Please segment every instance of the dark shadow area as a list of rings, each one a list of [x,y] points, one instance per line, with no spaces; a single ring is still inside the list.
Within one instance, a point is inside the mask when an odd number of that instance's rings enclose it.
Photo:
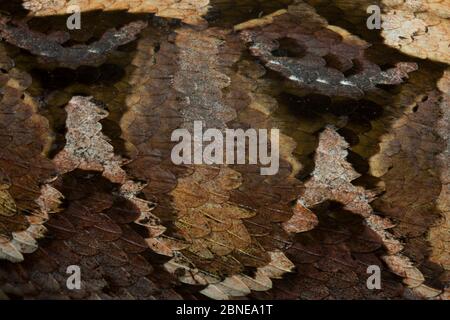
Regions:
[[[282,280],[273,280],[274,290],[252,294],[252,298],[263,299],[314,299],[378,299],[377,297],[400,299],[403,289],[401,282],[401,278],[390,272],[380,257],[386,253],[382,241],[377,234],[366,225],[363,218],[343,209],[341,204],[334,202],[325,202],[311,209],[319,217],[319,225],[313,230],[296,235],[292,246],[286,253],[288,257],[296,266],[296,273],[286,274]],[[381,274],[381,290],[367,288],[367,279],[370,275],[366,270],[371,264],[380,268]]]

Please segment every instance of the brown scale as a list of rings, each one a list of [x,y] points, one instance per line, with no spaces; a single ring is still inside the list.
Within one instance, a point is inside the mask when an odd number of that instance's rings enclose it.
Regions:
[[[441,109],[446,108],[447,103],[442,99],[444,95],[436,90],[436,84],[442,73],[441,65],[422,61],[417,72],[412,73],[409,82],[394,90],[390,89],[379,95],[368,95],[367,98],[385,107],[381,116],[373,120],[368,130],[358,130],[358,124],[353,124],[347,127],[357,134],[352,145],[353,154],[358,159],[355,163],[363,176],[358,183],[364,185],[375,186],[384,191],[372,204],[373,208],[393,220],[396,224],[391,232],[405,244],[404,254],[410,258],[423,274],[422,281],[432,287],[440,290],[444,288],[449,279],[445,271],[446,267],[445,256],[442,260],[436,257],[440,246],[439,242],[435,243],[429,239],[430,233],[433,228],[445,230],[446,226],[442,221],[445,211],[436,204],[441,191],[440,174],[442,169],[437,155],[445,150],[444,140],[447,134],[439,130],[438,123],[443,121]],[[392,53],[388,59],[381,51],[372,50],[370,54],[375,60],[388,61],[398,56]]]
[[[397,299],[402,297],[404,289],[400,282],[399,277],[391,273],[379,257],[383,250],[383,242],[369,227],[364,224],[361,218],[350,212],[343,210],[340,204],[331,202],[313,208],[319,219],[319,225],[310,231],[295,236],[295,242],[286,252],[287,256],[296,266],[296,273],[287,275],[283,280],[275,280],[273,289],[267,292],[253,293],[249,298],[258,299],[304,299],[308,300],[327,299]],[[381,266],[382,290],[368,290],[366,283],[368,275],[366,271],[369,265],[376,265]]]
[[[384,147],[386,154],[371,163],[372,170],[379,171],[378,166],[383,166],[382,173],[375,173],[377,178],[386,173],[381,179],[385,184],[379,185],[380,189],[386,188],[388,192],[380,197],[374,204],[374,208],[394,220],[398,225],[393,228],[395,237],[407,240],[404,252],[423,273],[425,283],[439,290],[431,289],[426,292],[417,292],[426,297],[436,296],[448,281],[448,276],[443,272],[442,267],[428,259],[431,248],[438,251],[437,245],[427,243],[427,234],[432,226],[445,230],[439,215],[435,207],[437,198],[441,189],[438,173],[437,154],[443,151],[442,141],[437,134],[437,130],[433,128],[439,119],[439,98],[431,91],[435,83],[439,67],[425,64],[418,74],[411,73],[412,81],[397,91],[376,90],[367,94],[363,103],[346,102],[338,104],[343,108],[341,114],[346,115],[345,109],[351,109],[359,104],[365,106],[367,119],[351,119],[341,130],[352,143],[352,161],[356,161],[361,170],[361,163],[365,172],[369,171],[369,165],[362,163],[377,151],[378,143],[377,139],[385,132],[399,132],[395,137],[385,137],[392,142],[392,147]],[[374,119],[369,122],[371,109],[378,104],[387,105],[381,120]],[[277,38],[280,29],[264,27],[271,38]],[[377,180],[366,175],[359,183],[368,183],[372,185]],[[425,120],[430,131],[426,134],[418,128]],[[390,157],[399,159],[399,166],[391,169]],[[297,95],[304,95],[288,83],[288,91]],[[395,60],[399,55],[393,55],[388,58],[379,56],[378,61]],[[310,106],[323,108],[331,103],[322,98],[322,105]],[[405,113],[397,126],[392,118],[398,116]],[[402,195],[410,189],[412,198],[405,200]],[[416,198],[421,199],[417,208],[410,207]],[[414,188],[404,186],[413,179]],[[310,89],[319,91],[324,89],[313,85]],[[423,192],[417,195],[417,187],[423,187]],[[414,116],[421,108],[425,114]],[[296,50],[292,42],[287,48]],[[325,122],[318,122],[317,130]],[[322,91],[325,95],[333,95]],[[412,288],[418,284],[410,284]],[[386,52],[382,47],[380,52]],[[427,147],[421,147],[425,142]],[[394,180],[396,175],[400,180]],[[446,258],[441,258],[444,264]],[[408,178],[412,172],[416,173]],[[404,106],[409,106],[404,111]],[[300,101],[304,98],[296,98]],[[411,148],[411,153],[407,152]]]
[[[47,118],[54,133],[54,140],[50,153],[51,158],[65,146],[64,130],[66,117],[64,108],[73,96],[78,95],[91,96],[106,105],[109,115],[106,119],[102,120],[103,132],[110,138],[116,152],[125,155],[123,142],[120,138],[121,132],[119,124],[121,118],[126,109],[124,101],[131,88],[127,78],[134,68],[131,64],[136,42],[130,37],[126,44],[100,55],[98,62],[75,59],[66,65],[60,61],[61,55],[57,56],[43,63],[41,57],[7,44],[8,53],[14,60],[18,69],[25,71],[31,75],[33,80],[27,91],[39,101],[41,114]],[[120,11],[116,12],[108,12],[97,11],[83,13],[82,22],[84,27],[79,30],[68,30],[66,26],[66,16],[34,17],[25,26],[17,20],[17,24],[29,35],[35,33],[49,38],[53,41],[61,37],[65,42],[63,46],[69,48],[74,48],[78,46],[85,48],[100,40],[104,34],[116,29],[120,29],[134,22],[147,20],[150,16],[143,14],[128,14]]]
[[[179,49],[172,42],[163,42],[155,58],[155,65],[148,68],[139,68],[146,70],[146,76],[150,78],[147,86],[143,85],[139,91],[139,103],[131,100],[133,104],[132,111],[138,110],[141,104],[144,109],[150,102],[142,99],[147,96],[151,97],[150,105],[158,111],[150,117],[133,119],[134,128],[139,128],[139,132],[148,132],[155,138],[145,137],[141,140],[138,134],[125,130],[126,140],[134,144],[139,151],[137,160],[130,165],[133,173],[139,170],[139,178],[148,177],[149,184],[144,191],[149,196],[155,197],[158,204],[154,212],[167,221],[175,221],[176,227],[186,239],[192,243],[192,247],[200,250],[202,245],[194,238],[200,238],[210,232],[208,225],[202,213],[197,213],[189,207],[198,207],[208,200],[208,196],[202,184],[220,174],[220,167],[216,170],[208,168],[203,172],[196,172],[194,168],[187,170],[188,176],[177,181],[177,175],[181,173],[180,169],[172,165],[169,158],[171,149],[174,144],[169,142],[171,133],[176,128],[182,124],[181,105],[184,98],[182,94],[171,87],[177,84],[174,75],[178,68],[176,56]],[[221,201],[225,195],[221,195],[219,189],[217,198]],[[138,125],[137,121],[145,121],[148,124]],[[193,226],[192,222],[195,216],[198,220]],[[147,126],[151,126],[150,130],[141,130]],[[149,155],[141,154],[145,149]],[[126,115],[132,116],[130,112]],[[170,121],[161,121],[165,119]],[[146,141],[150,141],[147,145]],[[173,210],[170,206],[174,206]]]
[[[301,190],[301,183],[295,177],[296,171],[300,165],[297,161],[292,159],[292,150],[296,144],[285,135],[280,142],[280,161],[278,174],[271,176],[261,176],[259,168],[251,165],[232,165],[231,167],[242,174],[243,182],[241,186],[231,194],[231,201],[235,203],[252,209],[256,214],[245,222],[248,229],[267,251],[286,248],[291,242],[285,230],[282,229],[282,223],[288,221],[292,216],[292,208]],[[244,61],[238,64],[239,72],[232,75],[232,84],[229,90],[228,97],[229,103],[235,107],[238,113],[238,119],[230,124],[230,127],[264,129],[277,128],[273,121],[271,113],[276,110],[276,102],[266,94],[256,94],[258,87],[258,80],[265,72],[261,66]],[[261,109],[254,109],[256,103]]]
[[[186,23],[195,25],[205,23],[201,16],[206,13],[209,2],[208,0],[199,0],[195,1],[183,0],[149,0],[127,1],[123,0],[103,1],[92,1],[88,0],[78,4],[81,12],[87,12],[96,10],[109,11],[127,11],[131,13],[151,13],[164,18],[179,19]],[[70,1],[58,1],[58,2],[46,0],[24,0],[23,7],[29,10],[29,16],[50,16],[67,14],[68,9],[73,5]]]
[[[178,297],[173,291],[160,288],[148,262],[152,261],[144,247],[149,244],[155,252],[174,256],[178,266],[172,270],[182,282],[206,284],[214,283],[232,275],[262,268],[270,262],[269,252],[281,248],[297,268],[297,272],[274,282],[272,292],[251,295],[258,298],[302,298],[306,299],[337,298],[398,298],[404,293],[399,279],[383,266],[383,291],[369,292],[365,285],[367,264],[383,265],[380,261],[385,252],[383,241],[356,216],[342,209],[339,204],[312,208],[318,216],[294,209],[294,215],[309,218],[293,228],[305,232],[298,235],[287,234],[293,214],[291,204],[302,191],[295,176],[304,169],[304,160],[314,150],[318,132],[328,123],[335,123],[346,138],[358,137],[352,145],[355,152],[367,159],[376,152],[381,126],[388,126],[406,149],[391,156],[390,145],[379,154],[392,159],[393,168],[378,168],[387,191],[373,206],[401,223],[393,229],[396,236],[406,238],[406,252],[422,270],[430,283],[441,270],[428,262],[427,232],[439,218],[433,206],[441,190],[437,162],[419,148],[418,163],[409,163],[403,171],[404,158],[415,154],[420,141],[418,126],[431,125],[440,120],[438,111],[439,93],[419,86],[406,87],[414,93],[399,94],[395,104],[385,97],[393,94],[358,78],[356,91],[349,90],[345,84],[332,91],[323,81],[345,80],[336,71],[346,76],[358,73],[381,74],[386,71],[361,56],[364,44],[337,29],[323,29],[327,22],[312,15],[309,7],[290,7],[288,12],[276,15],[271,26],[263,25],[249,31],[251,52],[257,59],[239,61],[243,48],[237,35],[218,29],[195,29],[180,27],[174,32],[168,28],[148,27],[142,34],[133,63],[127,70],[133,76],[101,91],[114,106],[113,121],[120,119],[122,107],[114,95],[127,96],[127,112],[121,120],[122,135],[132,161],[126,168],[130,175],[147,183],[143,192],[146,198],[157,203],[154,212],[169,229],[155,240],[141,236],[131,226],[137,214],[128,201],[118,196],[111,196],[111,185],[98,176],[71,173],[63,177],[59,188],[68,198],[68,208],[47,223],[51,238],[23,264],[2,263],[3,291],[14,297],[157,298]],[[204,166],[200,165],[176,166],[171,163],[170,152],[174,144],[169,141],[173,129],[189,126],[195,120],[202,120],[210,127],[269,128],[278,127],[293,138],[283,136],[279,175],[262,178],[258,166]],[[284,115],[287,100],[303,99],[303,107],[316,97],[311,92],[322,93],[314,107],[321,105],[325,97],[356,95],[383,105],[388,101],[388,114],[380,123],[361,119],[344,123],[340,116],[318,112],[314,122]],[[286,73],[286,69],[271,68],[269,59],[290,58],[320,71],[323,78],[311,85],[299,89],[294,80],[262,79],[266,72],[255,60],[259,60],[283,77],[298,76],[302,73]],[[405,203],[393,193],[406,176],[409,187],[418,181],[408,176],[409,170],[419,173],[422,193],[421,212],[411,209],[411,198]],[[64,291],[66,260],[87,270],[90,286],[77,293]],[[431,129],[423,136],[433,157],[445,152],[436,130]],[[404,65],[391,72],[397,84],[413,67]],[[58,106],[81,87],[74,86],[56,99]],[[261,6],[263,15],[283,6],[272,3]],[[161,271],[162,282],[168,287],[175,285],[170,275]],[[298,15],[302,17],[301,24],[310,19],[316,22],[298,29]],[[390,128],[393,115],[405,126]],[[246,1],[241,1],[235,12],[247,11]],[[17,99],[17,91],[11,90],[4,99]],[[255,51],[254,44],[262,44],[268,52]],[[414,90],[427,93],[429,99],[425,101]],[[87,84],[82,92],[97,91]],[[252,8],[251,19],[261,15]],[[435,84],[435,76],[422,82]],[[288,92],[281,97],[277,86]],[[212,0],[213,6],[228,6]],[[294,158],[293,153],[303,161],[300,165]],[[286,30],[295,30],[296,35],[286,34]],[[312,55],[304,56],[304,48]],[[347,41],[357,41],[354,47]]]
[[[377,91],[379,85],[396,85],[402,83],[409,73],[417,69],[416,63],[400,62],[396,63],[394,67],[384,70],[379,66],[366,58],[364,52],[369,45],[346,31],[333,26],[329,26],[326,20],[315,12],[314,8],[300,1],[295,5],[289,6],[287,10],[280,10],[270,16],[242,23],[234,27],[248,45],[250,53],[261,61],[267,68],[276,72],[285,78],[292,90],[300,94],[309,93],[317,93],[329,96],[348,97],[354,99],[360,99],[368,92]]]
[[[448,218],[450,213],[450,198],[449,194],[450,190],[450,182],[448,178],[450,173],[449,157],[450,149],[450,140],[448,136],[450,121],[450,71],[447,67],[438,83],[438,88],[442,93],[442,97],[440,104],[442,115],[437,125],[438,134],[445,140],[445,148],[438,157],[440,169],[440,179],[442,184],[442,188],[437,203],[437,207],[441,214],[441,221],[430,228],[429,236],[431,249],[429,260],[437,264],[440,264],[444,270],[439,279],[443,284],[447,284],[446,290],[442,298],[449,299],[449,290],[448,285],[450,282],[450,248],[449,250],[450,242],[449,240],[450,236],[450,223]]]
[[[67,207],[59,213],[52,216],[46,225],[49,230],[48,236],[35,253],[29,255],[23,264],[2,263],[0,270],[0,287],[3,292],[12,297],[48,299],[116,299],[153,299],[157,298],[176,299],[181,297],[170,288],[174,280],[167,276],[154,276],[154,269],[147,259],[148,246],[134,223],[141,211],[125,198],[113,194],[117,187],[99,175],[90,172],[74,171],[57,180],[54,184],[63,194],[67,202]],[[68,276],[66,268],[71,265],[79,265],[81,272],[81,290],[69,290],[66,285]]]
[[[239,108],[247,108],[246,98],[234,100],[236,94],[243,98],[246,93],[238,90],[239,84],[233,82],[231,66],[239,59],[242,48],[239,38],[218,29],[198,31],[187,28],[180,28],[170,37],[168,42],[162,42],[153,59],[147,56],[152,53],[151,39],[145,38],[140,41],[140,54],[135,59],[135,64],[146,63],[150,66],[138,68],[136,94],[129,97],[130,110],[123,119],[124,139],[136,148],[133,162],[128,166],[132,174],[149,182],[144,192],[149,198],[154,196],[157,206],[153,212],[168,223],[173,222],[175,228],[171,228],[160,238],[167,243],[166,237],[173,237],[171,232],[181,235],[185,242],[184,249],[177,248],[175,252],[181,252],[182,258],[176,256],[172,262],[187,266],[187,270],[181,277],[182,281],[190,283],[200,282],[204,284],[243,272],[245,267],[262,267],[270,262],[268,251],[287,246],[288,238],[280,223],[288,220],[292,215],[292,202],[297,191],[291,187],[299,183],[294,177],[288,178],[291,169],[283,158],[279,175],[260,179],[259,167],[254,165],[242,166],[213,166],[191,165],[184,169],[173,165],[169,157],[173,143],[169,143],[171,131],[178,126],[190,129],[194,120],[203,121],[205,127],[224,128],[234,119]],[[206,273],[206,280],[195,279],[189,275],[192,269]],[[245,127],[265,128],[268,123],[246,123]],[[272,244],[274,237],[280,238],[281,244]],[[144,118],[141,114],[145,111],[153,113]],[[169,266],[176,273],[177,266]],[[144,131],[148,136],[141,136]],[[144,74],[142,70],[149,70]]]
[[[328,19],[332,23],[343,27],[355,34],[363,34],[365,38],[375,41],[381,36],[384,43],[391,47],[411,56],[448,63],[450,62],[450,55],[448,54],[449,36],[448,37],[450,23],[446,14],[450,3],[446,0],[435,1],[429,0],[408,1],[370,0],[307,0],[308,3],[315,6],[319,13]],[[381,34],[368,29],[363,21],[367,20],[369,16],[365,9],[372,5],[378,5],[381,9],[381,15],[382,27]]]
[[[436,206],[438,198],[442,188],[440,181],[438,160],[437,155],[444,150],[444,141],[439,136],[436,126],[441,116],[440,105],[439,101],[441,98],[438,90],[426,92],[422,95],[412,94],[409,106],[399,118],[394,122],[389,136],[383,137],[380,144],[380,151],[372,160],[373,173],[383,181],[386,192],[374,202],[374,208],[397,222],[394,232],[397,236],[403,238],[405,243],[405,252],[414,262],[424,274],[427,283],[440,288],[447,282],[446,277],[441,277],[442,267],[429,259],[431,248],[428,238],[428,233],[432,227],[440,223],[440,212]],[[409,100],[406,93],[404,97]]]
[[[25,92],[31,82],[31,77],[27,74],[16,69],[12,60],[8,57],[3,44],[0,48],[0,61],[2,72],[0,76],[1,100],[0,125],[2,132],[0,156],[1,181],[0,200],[0,255],[4,258],[14,261],[21,261],[23,258],[20,252],[32,252],[32,248],[27,249],[27,245],[22,246],[13,239],[13,233],[26,232],[28,237],[39,238],[44,230],[39,226],[47,219],[45,213],[41,212],[37,201],[41,193],[40,186],[55,175],[55,171],[49,160],[42,155],[47,152],[51,139],[47,120],[37,113],[37,106],[35,101]],[[36,229],[27,229],[31,225],[36,225]],[[28,243],[33,247],[35,243]]]
[[[168,169],[170,158],[170,151],[174,144],[170,142],[171,132],[181,124],[180,114],[176,93],[170,86],[171,76],[176,67],[175,53],[176,49],[173,43],[169,42],[166,34],[154,35],[155,30],[151,29],[143,33],[137,49],[137,53],[132,63],[135,67],[130,83],[132,90],[127,98],[128,112],[123,116],[121,123],[123,139],[127,141],[127,147],[131,150],[130,156],[133,161],[128,167],[130,174],[149,183],[143,192],[149,199],[158,198],[158,205],[153,212],[164,221],[169,222],[174,219],[170,209],[170,197],[168,193],[175,188],[177,176],[183,174],[184,168],[172,168],[173,172]]]

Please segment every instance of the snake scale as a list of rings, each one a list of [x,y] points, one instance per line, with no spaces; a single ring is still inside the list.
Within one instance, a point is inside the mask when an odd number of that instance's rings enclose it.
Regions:
[[[445,57],[431,52],[427,61],[414,57],[415,44],[403,44],[406,56],[401,46],[385,44],[362,27],[366,22],[357,18],[366,2],[357,0],[358,10],[348,11],[349,1],[258,1],[244,0],[184,1],[147,0],[128,2],[119,1],[80,1],[82,29],[67,31],[66,1],[27,0],[2,3],[0,21],[0,145],[0,297],[15,299],[169,299],[242,299],[448,299],[449,259],[448,107],[450,82]],[[260,175],[261,163],[253,164],[248,157],[241,164],[174,164],[170,155],[176,143],[171,137],[176,128],[192,133],[194,121],[201,121],[205,128],[224,133],[227,129],[279,129],[279,169],[275,175]],[[81,269],[81,288],[74,290],[67,288],[67,267],[76,265]],[[373,291],[367,287],[368,266],[380,267],[382,288]],[[438,9],[429,5],[430,16]]]

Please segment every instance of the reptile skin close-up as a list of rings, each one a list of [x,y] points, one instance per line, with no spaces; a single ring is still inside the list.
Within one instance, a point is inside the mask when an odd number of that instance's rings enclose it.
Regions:
[[[423,300],[449,300],[450,285],[450,0],[0,0],[0,299],[15,299],[262,300]],[[262,141],[255,144],[249,135],[223,153],[245,151],[243,159],[233,162],[192,161],[174,162],[175,133],[182,132],[191,137],[196,151],[198,122],[204,131],[223,137],[232,132],[269,133],[267,154],[278,155],[275,174],[261,174],[269,166],[251,155],[257,148],[261,157]],[[74,289],[69,285],[70,269],[79,272],[79,286]],[[372,28],[370,7],[378,8],[380,26]],[[380,286],[370,286],[372,268],[378,269]],[[200,149],[207,150],[207,143],[200,140]]]

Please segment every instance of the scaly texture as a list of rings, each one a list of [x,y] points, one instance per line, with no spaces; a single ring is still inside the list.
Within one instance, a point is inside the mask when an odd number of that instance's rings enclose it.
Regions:
[[[54,38],[44,34],[31,30],[23,23],[16,26],[11,24],[9,19],[0,16],[0,36],[8,42],[18,47],[29,51],[39,57],[44,62],[56,62],[62,66],[75,68],[82,65],[99,65],[104,62],[109,54],[118,47],[133,41],[142,29],[146,27],[146,23],[142,21],[133,22],[125,26],[119,30],[110,30],[104,33],[98,41],[88,45],[76,45],[70,48],[62,45],[69,40],[70,36],[66,33],[59,34]]]
[[[368,38],[375,40],[379,30],[369,30],[365,23],[373,12],[367,13],[366,9],[370,6],[376,5],[380,7],[381,19],[381,34],[385,44],[412,56],[446,63],[450,62],[449,46],[450,22],[450,1],[445,0],[323,0],[306,0],[310,5],[314,5],[320,13],[332,22],[359,34],[363,34]]]
[[[200,24],[204,23],[202,17],[207,11],[209,0],[136,0],[132,1],[122,0],[108,0],[104,1],[86,0],[79,0],[75,1],[71,0],[25,0],[23,6],[32,14],[38,16],[46,16],[67,14],[70,7],[76,4],[82,12],[97,10],[111,11],[116,10],[124,10],[133,13],[153,13],[160,17],[179,19],[188,24]]]
[[[450,0],[421,0],[417,1],[405,0],[382,0],[382,7],[384,12],[382,16],[382,35],[387,45],[394,47],[409,55],[412,55],[424,59],[429,59],[446,63],[450,63]]]
[[[331,129],[327,128],[322,134],[316,153],[316,166],[311,178],[305,185],[305,193],[300,197],[300,201],[308,208],[319,205],[327,200],[341,203],[344,210],[363,216],[367,224],[382,241],[388,253],[381,257],[393,272],[404,278],[404,282],[419,296],[435,297],[442,291],[433,289],[423,284],[425,279],[420,270],[416,268],[408,257],[402,254],[403,247],[400,241],[398,240],[386,230],[394,226],[390,221],[373,214],[370,204],[375,197],[375,193],[365,190],[360,186],[354,186],[351,182],[360,176],[350,165],[346,160],[348,144]]]
[[[39,187],[31,203],[43,217],[48,232],[36,251],[19,263],[0,261],[0,297],[26,298],[141,299],[194,298],[356,299],[448,298],[447,161],[447,74],[442,75],[443,65],[408,57],[381,44],[383,39],[366,30],[364,15],[366,1],[335,0],[320,8],[321,0],[297,1],[213,0],[207,18],[209,26],[199,17],[205,14],[207,2],[155,1],[157,8],[147,6],[151,1],[116,2],[108,1],[81,1],[82,29],[65,32],[68,1],[28,1],[27,27],[17,16],[2,26],[9,43],[4,45],[16,64],[1,69],[0,77],[12,86],[10,69],[33,75],[33,83],[19,90],[40,124],[46,115],[56,136],[50,150],[41,143],[48,138],[50,129],[43,130],[43,140],[22,138],[40,148],[39,159],[52,158],[58,177],[53,183],[43,179],[31,185]],[[261,164],[217,165],[195,164],[175,165],[170,158],[174,144],[170,136],[175,129],[185,129],[192,134],[193,121],[202,121],[205,129],[280,129],[280,169],[275,176],[261,176]],[[82,290],[68,290],[66,268],[70,265],[81,266]],[[5,115],[6,133],[18,137],[30,127],[12,119],[22,114],[16,112]],[[336,27],[325,7],[336,8],[342,5],[355,9],[341,16],[354,22]],[[370,264],[381,267],[381,290],[369,290],[366,284]],[[4,195],[4,209],[13,208],[19,195],[8,180],[0,190]],[[21,239],[20,248],[36,249],[36,242]],[[57,210],[61,196],[65,197],[63,210],[48,219],[48,213]],[[13,94],[3,89],[1,98],[7,102]],[[14,157],[14,164],[21,163],[27,156]],[[354,33],[375,44],[372,48]],[[29,176],[37,173],[26,163]],[[100,55],[86,53],[98,47]],[[149,20],[148,27],[136,20]],[[54,59],[41,59],[49,52]],[[402,12],[406,7],[395,1]],[[393,45],[406,39],[396,38]]]
[[[311,177],[305,184],[305,190],[299,198],[298,210],[305,211],[312,210],[318,214],[319,225],[311,231],[296,236],[293,244],[285,253],[294,262],[298,270],[297,274],[275,282],[273,292],[255,295],[256,298],[289,299],[354,299],[383,297],[401,298],[403,290],[389,269],[384,268],[382,260],[392,255],[397,256],[400,244],[389,236],[386,230],[391,227],[380,218],[374,215],[369,204],[373,193],[366,191],[361,187],[353,186],[352,182],[358,175],[346,160],[348,144],[332,127],[327,127],[320,135],[315,160],[316,165]],[[378,265],[382,271],[382,289],[374,291],[369,290],[366,285],[366,270],[369,265]],[[382,249],[385,245],[387,252]]]
[[[230,96],[226,99],[222,94],[223,89],[230,86],[230,79],[225,73],[239,57],[239,39],[219,30],[200,32],[185,28],[176,30],[174,43],[162,45],[154,59],[141,59],[151,65],[150,81],[138,75],[137,79],[140,83],[159,88],[165,87],[164,94],[141,85],[148,93],[157,92],[149,98],[159,102],[153,104],[153,115],[142,117],[141,112],[150,112],[145,106],[148,100],[130,98],[131,108],[122,120],[125,139],[133,144],[136,159],[128,166],[134,176],[148,177],[149,185],[144,191],[148,197],[155,197],[158,203],[154,212],[164,221],[174,221],[174,228],[169,228],[182,242],[164,235],[152,245],[163,253],[175,256],[166,266],[169,271],[181,273],[180,280],[187,283],[196,284],[218,283],[227,276],[239,275],[247,267],[259,268],[271,263],[271,257],[281,257],[274,251],[278,245],[269,244],[273,234],[271,221],[285,221],[292,215],[289,202],[296,199],[294,191],[269,196],[270,187],[282,180],[281,176],[270,179],[258,179],[261,183],[256,190],[252,187],[259,170],[257,166],[215,166],[193,165],[185,168],[174,166],[169,159],[171,147],[170,135],[173,128],[179,126],[192,131],[193,120],[203,121],[206,128],[211,127],[225,129],[230,121],[236,118],[236,111],[246,103],[239,103],[237,87],[230,88]],[[237,289],[226,291],[222,282],[219,287],[209,288],[203,293],[217,297],[242,295],[249,292],[249,288],[240,279],[232,278],[241,284],[242,292]],[[154,136],[143,140],[139,132],[132,131],[139,122],[143,126],[151,126]],[[176,54],[179,58],[178,63],[171,62],[171,67],[167,67],[167,58]],[[161,123],[156,119],[169,116],[171,122]],[[278,210],[280,217],[269,217],[271,210]],[[280,190],[288,190],[289,182],[283,181],[284,185],[279,186]],[[172,124],[172,129],[168,131],[167,124]],[[199,54],[207,50],[209,54]],[[283,176],[290,172],[283,171]],[[260,228],[265,230],[261,235]],[[173,95],[168,95],[172,89]]]
[[[30,299],[153,299],[177,299],[181,297],[170,288],[175,281],[160,271],[155,271],[149,261],[145,258],[149,250],[144,238],[140,234],[134,222],[140,216],[140,210],[134,204],[118,194],[119,185],[114,185],[99,175],[88,172],[76,171],[65,175],[54,183],[55,187],[61,191],[69,205],[57,215],[53,215],[46,225],[52,235],[52,239],[42,244],[37,251],[30,255],[24,265],[1,262],[0,275],[0,288],[4,293]],[[72,265],[80,266],[81,273],[81,290],[70,290],[66,283],[68,277],[67,268]]]
[[[429,228],[440,221],[440,214],[436,207],[436,203],[442,187],[439,176],[437,157],[444,149],[443,141],[439,136],[435,126],[440,117],[439,93],[435,90],[420,95],[413,91],[407,86],[397,102],[401,105],[409,105],[401,116],[392,124],[388,134],[381,137],[380,152],[370,159],[371,169],[371,174],[381,179],[386,192],[373,202],[375,209],[382,212],[396,223],[392,233],[405,242],[405,255],[409,256],[424,274],[428,283],[441,288],[443,283],[439,279],[442,271],[440,267],[429,261],[429,250],[428,236]]]
[[[60,176],[77,169],[101,172],[103,176],[113,183],[121,184],[120,194],[126,198],[141,211],[135,222],[148,228],[150,238],[158,236],[164,232],[166,228],[160,225],[159,219],[151,213],[151,208],[152,204],[135,196],[146,186],[131,180],[121,166],[125,164],[125,160],[115,154],[113,147],[109,142],[107,137],[102,133],[102,126],[99,121],[108,116],[108,112],[98,105],[93,102],[91,97],[85,97],[75,96],[69,102],[65,108],[67,113],[66,126],[67,126],[66,141],[65,147],[54,157],[53,162]]]
[[[54,176],[55,171],[51,163],[44,155],[48,148],[51,137],[47,120],[37,113],[37,103],[25,92],[31,81],[31,76],[15,68],[13,62],[7,55],[3,44],[0,48],[0,60],[1,68],[4,72],[0,75],[1,105],[0,119],[1,139],[0,162],[1,173],[0,204],[0,257],[14,262],[23,261],[23,253],[33,252],[38,247],[35,239],[43,237],[46,229],[43,224],[48,218],[48,213],[56,208],[51,204],[49,208],[43,205],[46,199],[50,200],[54,194],[56,203],[58,196],[45,186],[41,195],[41,185],[50,180]]]
[[[449,162],[450,156],[450,139],[448,135],[450,131],[450,70],[447,69],[438,83],[438,87],[442,93],[441,110],[442,116],[438,125],[439,134],[446,141],[446,147],[439,156],[441,172],[441,178],[442,188],[438,199],[437,206],[442,215],[442,221],[430,230],[429,237],[429,241],[432,248],[430,259],[433,262],[441,265],[446,272],[441,277],[441,281],[445,284],[447,284],[446,291],[443,295],[443,299],[449,299],[450,275],[450,213],[450,166]]]
[[[384,71],[378,66],[365,58],[364,51],[368,44],[361,40],[335,27],[329,27],[326,20],[317,14],[312,7],[304,3],[300,2],[295,5],[289,6],[288,12],[281,12],[271,18],[268,25],[265,18],[261,23],[256,22],[235,28],[244,29],[241,33],[241,37],[247,42],[251,53],[262,61],[268,68],[278,72],[286,78],[296,87],[303,91],[310,91],[331,96],[340,96],[356,98],[362,98],[365,93],[376,90],[378,85],[393,85],[402,83],[409,73],[417,69],[417,65],[413,63],[397,63],[395,67]]]

